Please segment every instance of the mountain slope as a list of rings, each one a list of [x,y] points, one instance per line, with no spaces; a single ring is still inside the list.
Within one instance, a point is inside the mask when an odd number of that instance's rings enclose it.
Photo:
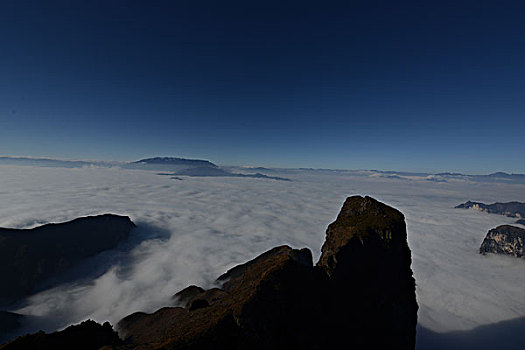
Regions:
[[[94,216],[84,217],[63,223],[45,225],[31,229],[18,229],[0,228],[0,275],[2,279],[0,286],[0,299],[5,303],[19,299],[33,292],[40,283],[53,276],[71,267],[81,260],[97,254],[102,251],[114,248],[120,242],[126,239],[134,225],[132,221],[127,217],[109,214]]]

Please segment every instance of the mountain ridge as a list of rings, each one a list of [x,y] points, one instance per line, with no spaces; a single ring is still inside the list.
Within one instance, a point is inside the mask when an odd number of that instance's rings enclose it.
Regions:
[[[487,204],[480,202],[474,202],[470,200],[466,202],[455,206],[455,208],[464,209],[474,209],[485,212],[489,213],[502,215],[510,217],[521,218],[525,218],[525,203],[515,201],[509,202],[496,202],[492,204]]]
[[[36,287],[47,279],[73,266],[82,259],[92,256],[102,251],[114,248],[117,244],[126,239],[135,225],[129,217],[112,214],[104,214],[92,216],[81,217],[70,221],[59,223],[51,223],[28,229],[0,228],[0,274],[4,282],[0,286],[0,299],[4,305],[17,300],[34,292]]]
[[[218,278],[219,287],[206,290],[192,285],[176,295],[185,299],[186,307],[164,307],[151,314],[139,312],[127,316],[118,323],[119,333],[125,345],[116,340],[109,324],[100,325],[89,322],[52,334],[39,333],[19,338],[4,345],[5,350],[24,349],[28,343],[36,349],[40,345],[59,350],[75,347],[75,338],[71,336],[71,329],[80,334],[76,340],[81,343],[86,336],[95,342],[101,326],[108,340],[106,344],[97,343],[88,349],[99,349],[102,344],[105,349],[274,349],[278,348],[301,349],[335,348],[343,343],[355,348],[382,348],[386,346],[414,350],[418,308],[415,293],[415,283],[411,267],[411,253],[408,246],[404,216],[398,211],[370,197],[353,196],[347,198],[336,220],[328,226],[320,260],[314,266],[310,249],[294,249],[286,245],[276,247],[245,263],[234,267]]]

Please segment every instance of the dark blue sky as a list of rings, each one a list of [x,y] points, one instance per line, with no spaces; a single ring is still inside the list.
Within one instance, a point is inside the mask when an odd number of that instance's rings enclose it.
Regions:
[[[308,167],[485,172],[498,171],[525,172],[523,138],[525,122],[525,3],[521,1],[222,1],[5,1],[0,3],[0,154],[77,158],[130,160],[159,155],[205,158],[223,164]]]

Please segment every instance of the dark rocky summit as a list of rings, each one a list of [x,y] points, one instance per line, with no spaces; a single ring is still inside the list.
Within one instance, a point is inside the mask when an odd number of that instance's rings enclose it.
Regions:
[[[354,332],[352,344],[359,348],[386,348],[413,349],[415,345],[415,329],[417,321],[417,308],[414,280],[411,269],[411,253],[407,243],[406,225],[402,213],[369,197],[350,197],[345,202],[335,222],[329,225],[318,266],[322,268],[329,277],[331,308],[330,314],[336,322],[330,326],[331,332],[337,331],[341,341]]]
[[[117,327],[125,345],[106,343],[108,349],[325,349],[345,347],[356,349],[390,348],[395,349],[414,349],[418,307],[416,302],[415,285],[411,269],[411,254],[408,248],[404,218],[400,212],[369,197],[356,196],[347,198],[336,221],[328,227],[321,257],[317,265],[313,264],[311,252],[307,249],[296,250],[286,246],[275,247],[248,262],[233,268],[217,279],[219,287],[206,290],[196,286],[190,286],[175,295],[176,302],[185,307],[165,307],[152,314],[134,313],[121,320]]]
[[[185,307],[166,307],[152,314],[136,313],[124,318],[118,325],[119,332],[130,348],[153,349],[275,349],[281,348],[300,349],[323,349],[347,344],[356,349],[384,347],[406,349],[413,349],[415,345],[415,329],[417,321],[417,307],[414,280],[412,276],[410,251],[407,244],[404,217],[400,212],[369,197],[350,197],[346,201],[336,221],[329,226],[319,262],[314,267],[309,249],[296,250],[284,245],[274,248],[251,261],[233,268],[216,281],[222,286],[205,291],[193,285],[176,294]]]
[[[468,201],[455,207],[456,208],[461,208],[468,209],[472,208],[489,213],[504,215],[510,217],[516,217],[520,218],[525,217],[525,203],[515,202],[499,203],[499,202],[488,205],[480,202]]]
[[[102,325],[90,320],[88,320],[76,325],[71,326],[62,331],[48,334],[41,332],[35,334],[19,337],[13,341],[0,345],[0,350],[69,350],[73,349],[82,350],[94,350],[102,348],[104,346],[117,346],[123,344],[108,322]]]
[[[481,245],[480,250],[481,254],[491,253],[502,254],[513,256],[520,258],[525,258],[525,251],[524,247],[525,237],[525,229],[520,228],[508,225],[501,225],[489,231]]]
[[[115,247],[129,236],[130,231],[135,225],[128,217],[106,214],[102,215],[79,218],[68,222],[55,224],[48,224],[31,229],[16,229],[0,228],[0,275],[2,279],[0,286],[0,300],[5,304],[15,301],[35,291],[39,284],[73,266],[83,259]]]

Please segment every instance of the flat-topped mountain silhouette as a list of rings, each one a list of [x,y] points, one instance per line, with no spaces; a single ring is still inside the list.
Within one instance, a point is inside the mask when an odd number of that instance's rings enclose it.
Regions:
[[[200,167],[205,166],[212,167],[216,167],[218,166],[207,160],[193,159],[189,159],[173,157],[155,157],[153,158],[148,158],[132,162],[134,164],[152,164],[179,165],[191,167]]]
[[[200,177],[229,177],[252,178],[272,179],[275,180],[290,181],[289,179],[265,175],[260,173],[248,174],[235,173],[222,168],[207,160],[189,159],[170,157],[157,157],[153,158],[149,158],[130,163],[124,165],[125,168],[163,171],[170,171],[174,173],[160,173],[157,175],[165,175],[175,177],[181,176]]]

